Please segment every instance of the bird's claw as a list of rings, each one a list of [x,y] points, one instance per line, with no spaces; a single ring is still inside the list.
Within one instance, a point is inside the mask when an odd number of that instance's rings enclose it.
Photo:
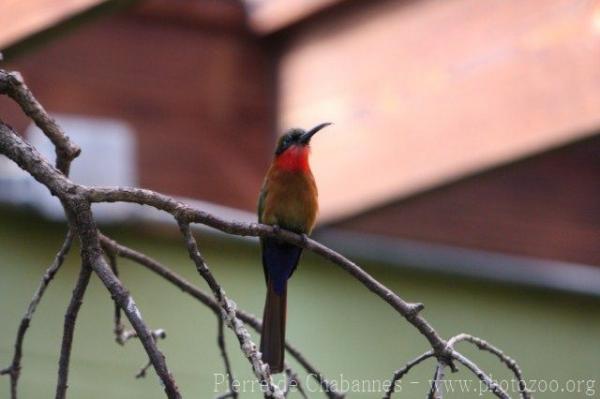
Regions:
[[[277,237],[281,232],[281,227],[278,225],[276,224],[272,226],[273,232]]]
[[[301,242],[303,247],[306,247],[308,244],[308,235],[303,233],[299,235],[301,236]]]

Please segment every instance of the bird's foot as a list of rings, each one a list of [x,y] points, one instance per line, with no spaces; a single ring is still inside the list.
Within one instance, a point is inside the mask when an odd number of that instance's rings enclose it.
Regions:
[[[302,247],[306,247],[308,244],[308,238],[309,238],[307,234],[302,233],[301,235],[300,233],[301,239],[301,241]]]
[[[279,225],[275,224],[276,225],[272,225],[273,233],[274,233],[276,237],[277,236],[280,234],[282,229],[281,228]]]

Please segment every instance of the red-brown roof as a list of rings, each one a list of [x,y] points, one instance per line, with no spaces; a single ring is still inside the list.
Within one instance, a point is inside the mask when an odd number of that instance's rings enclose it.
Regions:
[[[243,0],[247,7],[250,25],[257,32],[261,34],[269,34],[286,27],[343,1],[341,0]]]
[[[549,0],[541,3],[499,0],[458,0],[452,1],[372,1],[337,7],[336,12],[316,17],[300,26],[284,38],[280,63],[280,130],[292,126],[310,126],[327,120],[336,123],[313,140],[313,168],[319,185],[322,221],[335,220],[475,172],[584,137],[600,124],[600,12],[597,6],[576,0]]]
[[[2,10],[0,14],[0,49],[5,48],[33,34],[66,20],[75,15],[100,4],[107,0],[4,0],[0,6]]]

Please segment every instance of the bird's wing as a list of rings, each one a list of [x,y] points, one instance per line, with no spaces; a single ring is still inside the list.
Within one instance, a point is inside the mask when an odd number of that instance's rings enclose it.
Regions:
[[[262,186],[260,193],[257,206],[258,220],[259,223],[262,223],[263,219],[263,215],[266,198],[268,192],[266,182]],[[265,277],[265,280],[268,284],[268,274],[267,267],[265,262],[264,255],[266,247],[265,240],[264,238],[260,237],[261,251],[263,255],[263,269]]]
[[[266,184],[263,184],[260,193],[257,206],[258,222],[262,223],[263,214],[264,210],[265,203],[268,190],[267,189]]]

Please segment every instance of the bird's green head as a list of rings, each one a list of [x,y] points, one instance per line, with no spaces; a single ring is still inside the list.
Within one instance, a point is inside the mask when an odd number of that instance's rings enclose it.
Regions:
[[[331,125],[331,123],[322,123],[307,131],[302,129],[296,128],[291,129],[281,136],[278,141],[276,146],[275,155],[278,156],[282,154],[287,150],[295,146],[304,147],[308,146],[313,135],[325,127]]]

